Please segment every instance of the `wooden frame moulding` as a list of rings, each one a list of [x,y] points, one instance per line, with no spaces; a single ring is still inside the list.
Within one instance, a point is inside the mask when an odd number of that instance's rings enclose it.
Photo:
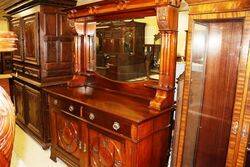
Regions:
[[[87,39],[89,35],[94,34],[95,30],[95,25],[89,23],[101,20],[128,19],[157,15],[157,20],[162,39],[160,62],[160,71],[159,82],[145,81],[147,82],[124,83],[101,78],[109,84],[116,85],[116,89],[123,90],[129,94],[136,94],[139,96],[145,96],[138,90],[142,87],[149,87],[144,89],[154,89],[154,94],[149,101],[149,108],[154,112],[158,112],[174,105],[174,92],[177,46],[178,13],[178,9],[182,0],[104,0],[73,8],[68,11],[68,16],[78,35],[75,38],[74,74],[73,79],[67,84],[70,86],[83,86],[90,77],[90,75],[95,75],[93,72],[95,68],[95,60],[89,58],[89,47],[90,43]]]
[[[189,5],[189,28],[187,53],[186,62],[186,68],[184,84],[183,97],[182,113],[181,118],[180,133],[178,141],[178,147],[176,161],[177,167],[182,167],[182,162],[183,154],[187,120],[189,97],[190,86],[191,72],[191,55],[192,29],[195,21],[227,20],[233,20],[238,19],[243,20],[244,25],[243,30],[243,35],[238,72],[237,82],[236,89],[236,94],[234,106],[232,122],[239,122],[238,132],[234,135],[231,130],[227,155],[226,166],[231,167],[240,166],[244,166],[245,156],[246,152],[247,140],[249,133],[250,121],[250,117],[249,108],[244,108],[249,105],[249,85],[250,63],[250,54],[249,50],[250,46],[249,44],[250,40],[250,4],[248,0],[186,0]]]

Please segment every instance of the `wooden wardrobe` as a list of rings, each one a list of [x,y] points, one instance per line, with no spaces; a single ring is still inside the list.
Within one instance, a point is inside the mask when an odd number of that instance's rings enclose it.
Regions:
[[[250,35],[250,4],[248,0],[187,0],[189,7],[189,34],[186,62],[185,82],[184,84],[180,131],[178,141],[178,147],[176,161],[176,166],[218,167],[225,166],[244,166],[247,141],[249,133],[249,123],[248,92],[250,65],[249,57]]]
[[[51,0],[39,1],[37,0],[27,1],[20,0],[6,5],[5,12],[10,15],[10,29],[18,35],[17,50],[13,53],[12,64],[12,78],[10,83],[13,97],[12,96],[16,109],[16,123],[27,132],[42,145],[45,150],[50,146],[50,141],[49,120],[47,108],[47,100],[42,88],[51,85],[61,84],[72,78],[72,66],[73,42],[73,34],[67,20],[67,14],[61,10],[66,8],[75,6],[76,1],[71,1],[65,0],[59,1]]]

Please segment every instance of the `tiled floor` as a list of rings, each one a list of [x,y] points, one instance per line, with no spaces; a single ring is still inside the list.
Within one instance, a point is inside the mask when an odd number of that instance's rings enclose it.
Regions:
[[[66,166],[61,160],[57,159],[57,163],[49,159],[50,155],[50,150],[48,150],[44,151],[39,144],[28,135],[18,126],[16,126],[16,132],[15,136],[13,152],[12,156],[11,167],[66,167]]]

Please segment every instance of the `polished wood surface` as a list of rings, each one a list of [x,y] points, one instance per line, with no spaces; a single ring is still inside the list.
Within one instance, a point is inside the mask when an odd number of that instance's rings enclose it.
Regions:
[[[75,101],[79,103],[82,103],[95,109],[115,115],[123,118],[133,122],[139,123],[155,116],[157,115],[148,111],[148,101],[133,97],[126,96],[112,92],[106,91],[102,89],[97,89],[90,87],[86,86],[74,88],[62,86],[53,86],[55,87],[50,87],[44,90],[49,93],[54,94],[55,94],[64,98]],[[105,92],[105,97],[104,95]],[[106,100],[109,99],[108,101]]]
[[[231,128],[228,146],[226,162],[226,166],[243,166],[245,158],[246,152],[247,139],[249,128],[249,123],[248,119],[249,115],[245,110],[244,104],[246,104],[247,90],[249,71],[249,63],[248,59],[249,55],[249,28],[250,30],[249,21],[249,3],[243,0],[217,1],[198,1],[188,1],[190,9],[189,35],[187,53],[187,62],[184,87],[183,100],[182,113],[181,120],[181,124],[177,162],[177,166],[181,166],[183,161],[182,157],[183,157],[185,133],[185,130],[187,126],[187,116],[189,97],[190,90],[191,68],[191,45],[193,30],[193,25],[195,21],[208,21],[215,20],[219,21],[224,19],[225,20],[242,20],[243,24],[242,38],[241,45],[239,61],[237,75],[237,80],[235,96],[234,105],[232,116],[232,125],[239,125],[237,126],[232,126]]]

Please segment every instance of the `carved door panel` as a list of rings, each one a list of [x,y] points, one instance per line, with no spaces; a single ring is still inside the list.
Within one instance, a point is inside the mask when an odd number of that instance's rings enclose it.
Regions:
[[[37,90],[33,88],[26,85],[25,86],[25,111],[27,115],[27,125],[28,127],[33,133],[42,138],[42,129],[43,131],[42,122],[42,114],[41,97],[41,93]]]
[[[23,45],[22,47],[23,41],[23,37],[21,31],[22,33],[21,20],[19,19],[17,20],[12,20],[10,24],[11,24],[11,30],[17,35],[18,41],[16,42],[17,50],[16,49],[13,53],[13,60],[18,61],[23,61]]]
[[[125,166],[125,152],[124,154],[125,147],[124,143],[121,143],[121,142],[106,136],[94,130],[89,129],[89,160],[90,166],[95,167],[116,167]]]
[[[86,146],[82,146],[81,137],[81,129],[80,131],[81,126],[81,122],[76,119],[72,118],[69,116],[62,113],[58,113],[56,118],[56,122],[57,130],[56,129],[57,137],[57,143],[61,148],[75,157],[79,159],[80,159],[81,152],[81,148]]]
[[[15,80],[13,82],[13,98],[16,110],[16,119],[24,124],[25,124],[24,107],[24,94],[23,96],[24,90],[24,85],[21,83]]]
[[[38,14],[34,14],[23,18],[23,27],[24,45],[24,60],[27,64],[28,63],[36,65],[39,65],[39,35],[38,18]]]

